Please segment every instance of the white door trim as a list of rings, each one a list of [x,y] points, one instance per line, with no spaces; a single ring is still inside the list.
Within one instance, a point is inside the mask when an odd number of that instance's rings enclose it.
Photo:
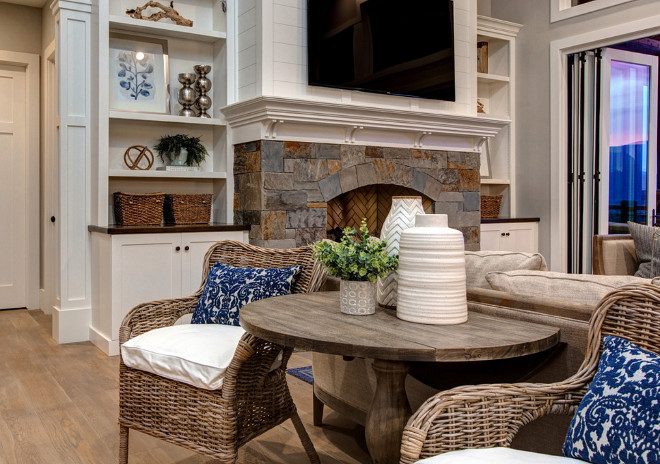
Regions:
[[[40,144],[40,120],[39,55],[0,50],[0,64],[16,66],[25,68],[27,97],[26,120],[27,124],[26,131],[26,188],[27,194],[26,209],[27,240],[26,287],[27,291],[26,298],[27,307],[31,309],[39,309],[39,272],[40,260],[39,251],[40,247],[39,188]]]
[[[566,227],[567,223],[567,194],[566,189],[567,181],[566,158],[567,134],[567,55],[585,50],[602,47],[639,38],[660,34],[660,15],[650,17],[550,42],[550,176],[551,197],[550,202],[550,235],[551,239],[550,264],[552,271],[566,271],[567,267],[566,251],[567,237]]]

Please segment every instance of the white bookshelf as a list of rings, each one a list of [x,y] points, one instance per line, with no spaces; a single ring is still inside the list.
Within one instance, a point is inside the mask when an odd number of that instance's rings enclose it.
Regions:
[[[167,41],[168,59],[169,101],[166,114],[120,111],[110,107],[109,93],[98,91],[98,156],[93,167],[93,190],[99,194],[93,199],[92,224],[100,226],[114,225],[112,194],[116,191],[139,193],[159,191],[174,193],[213,193],[212,222],[233,222],[233,152],[226,122],[219,109],[227,104],[227,95],[233,94],[228,70],[233,69],[232,38],[227,36],[228,19],[231,15],[222,11],[222,2],[215,0],[177,0],[174,5],[182,16],[193,21],[193,27],[180,26],[167,19],[156,22],[131,18],[125,13],[127,9],[136,7],[134,0],[99,0],[98,29],[98,84],[98,89],[110,89],[110,38],[113,33],[135,38],[152,37]],[[164,164],[153,148],[161,136],[183,134],[200,137],[210,155],[201,165],[199,171],[185,171],[181,172],[158,170]],[[193,72],[196,64],[211,65],[211,92],[212,106],[208,112],[212,118],[185,117],[179,115],[178,91],[182,85],[178,82],[178,73]],[[134,145],[148,146],[154,154],[154,163],[149,171],[131,170],[124,164],[124,152]],[[235,1],[229,1],[230,8],[234,7]]]
[[[503,198],[500,217],[514,217],[516,213],[515,180],[515,160],[516,156],[515,143],[515,39],[522,25],[483,16],[477,16],[477,42],[488,42],[488,73],[477,73],[477,98],[484,106],[486,113],[479,113],[478,116],[510,121],[509,125],[489,140],[491,164],[491,178],[481,178],[481,190],[483,194],[502,194]]]

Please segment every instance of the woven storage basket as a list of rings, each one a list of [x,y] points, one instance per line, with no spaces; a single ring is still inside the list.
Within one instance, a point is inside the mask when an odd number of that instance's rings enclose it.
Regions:
[[[165,197],[164,193],[135,194],[120,192],[113,192],[115,222],[118,225],[160,225],[163,217],[163,206]]]
[[[171,224],[206,224],[210,222],[211,214],[212,194],[167,194],[165,198],[165,222]]]
[[[488,219],[494,219],[498,218],[500,211],[502,195],[481,195],[481,218]]]

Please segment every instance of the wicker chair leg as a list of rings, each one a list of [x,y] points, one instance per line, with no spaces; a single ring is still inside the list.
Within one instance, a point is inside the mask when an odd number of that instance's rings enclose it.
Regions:
[[[129,435],[129,431],[128,427],[120,425],[120,433],[119,456],[119,464],[128,464],[128,451]]]
[[[297,412],[298,411],[294,411],[291,417],[291,419],[298,434],[304,448],[307,454],[311,464],[320,464],[320,459],[310,438]]]
[[[321,426],[322,424],[323,415],[324,407],[324,403],[317,397],[315,393],[313,395],[313,424],[316,426]]]

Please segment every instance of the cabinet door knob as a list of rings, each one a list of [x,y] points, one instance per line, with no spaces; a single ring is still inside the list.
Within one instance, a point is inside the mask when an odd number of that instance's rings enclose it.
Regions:
[[[508,232],[507,231],[506,236],[510,236],[510,233]]]
[[[184,249],[185,251],[189,251],[190,247],[189,249],[189,246],[185,246]]]
[[[51,216],[50,220],[52,223],[56,222],[56,220],[55,216]]]
[[[181,246],[176,246],[175,249],[178,253],[179,252],[181,248],[179,247]]]
[[[501,234],[501,236],[505,236],[506,235],[503,231]]]

